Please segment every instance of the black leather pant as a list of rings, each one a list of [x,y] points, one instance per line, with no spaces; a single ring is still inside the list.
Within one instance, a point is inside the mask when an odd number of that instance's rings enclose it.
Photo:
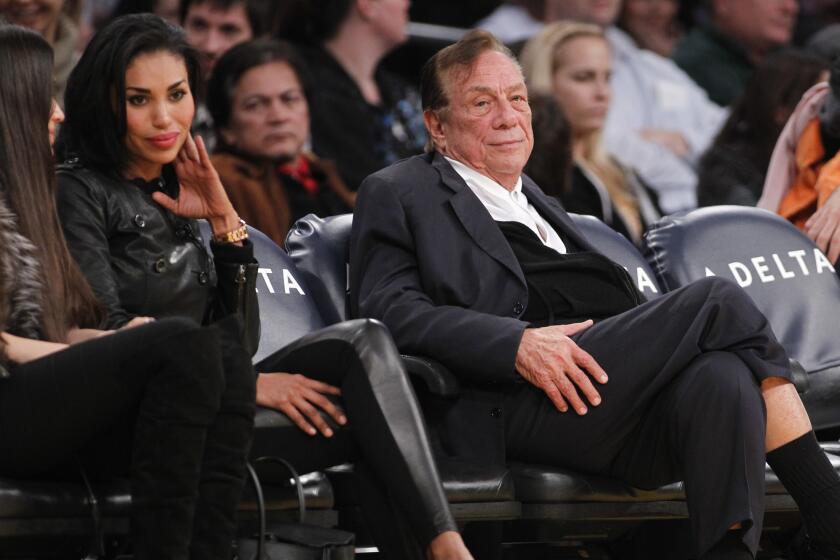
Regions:
[[[254,375],[247,356],[238,346],[235,324],[202,328],[185,319],[163,319],[150,324],[91,340],[35,361],[14,367],[10,378],[0,381],[0,473],[12,477],[78,479],[77,461],[94,477],[130,474],[132,495],[132,530],[136,559],[228,559],[235,528],[235,512],[242,490],[255,410]]]
[[[423,550],[435,536],[446,530],[456,530],[432,454],[421,412],[399,354],[387,330],[382,324],[372,320],[353,320],[331,326],[306,336],[257,364],[257,371],[300,373],[341,388],[343,405],[348,417],[348,430],[338,429],[334,438],[310,437],[297,428],[290,430],[256,429],[252,454],[282,456],[305,472],[354,460],[368,482],[373,478],[379,482],[410,527],[419,546]],[[395,558],[423,557],[421,551],[385,552]],[[381,528],[397,521],[380,516],[372,521]],[[375,485],[365,484],[367,493]]]

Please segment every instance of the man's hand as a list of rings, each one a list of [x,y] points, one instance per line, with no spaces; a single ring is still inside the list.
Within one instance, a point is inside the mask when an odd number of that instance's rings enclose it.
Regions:
[[[805,225],[805,234],[812,239],[827,256],[830,262],[834,264],[840,256],[840,193],[840,189],[837,189],[827,198],[825,202],[808,220]]]
[[[325,437],[331,437],[334,433],[321,415],[319,409],[324,411],[340,425],[347,424],[347,419],[343,412],[324,395],[340,395],[340,388],[297,374],[283,373],[259,373],[257,380],[257,404],[278,410],[286,415],[303,431],[314,436],[320,431]]]
[[[645,129],[640,132],[641,137],[648,141],[656,143],[666,148],[680,158],[684,158],[688,157],[691,151],[690,146],[682,134],[678,132],[662,129]]]
[[[584,322],[525,330],[516,355],[516,370],[524,378],[535,386],[543,390],[559,411],[567,412],[569,404],[580,415],[586,414],[587,408],[577,392],[578,388],[593,406],[600,405],[601,397],[589,379],[590,375],[602,384],[608,381],[606,374],[593,357],[582,349],[568,337],[588,328],[594,323],[591,319]]]

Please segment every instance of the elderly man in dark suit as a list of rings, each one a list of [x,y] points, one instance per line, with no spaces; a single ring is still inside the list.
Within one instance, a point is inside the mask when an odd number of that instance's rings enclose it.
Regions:
[[[840,558],[840,480],[816,442],[807,414],[790,380],[788,360],[765,319],[739,287],[713,277],[649,302],[642,302],[624,270],[596,252],[556,201],[547,197],[522,171],[532,148],[532,136],[527,91],[519,66],[509,51],[487,32],[475,31],[435,55],[424,68],[421,87],[426,125],[434,148],[427,154],[404,160],[367,178],[360,190],[352,233],[350,284],[354,314],[382,319],[403,351],[433,357],[452,369],[466,387],[457,402],[430,420],[442,428],[444,445],[451,454],[483,460],[541,462],[614,477],[646,489],[684,479],[697,558],[750,558],[755,555],[762,527],[765,456],[799,505],[809,533],[800,551],[812,558]]]

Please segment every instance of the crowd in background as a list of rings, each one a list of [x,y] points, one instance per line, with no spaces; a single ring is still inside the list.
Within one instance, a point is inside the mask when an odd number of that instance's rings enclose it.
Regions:
[[[310,211],[323,216],[351,211],[357,186],[369,174],[404,157],[423,151],[426,139],[416,88],[420,68],[411,62],[407,21],[488,29],[520,54],[532,94],[541,96],[533,106],[537,144],[530,169],[544,189],[560,199],[568,210],[597,216],[637,244],[649,224],[663,214],[714,204],[758,204],[775,142],[805,91],[827,78],[831,61],[840,49],[840,5],[836,0],[603,0],[475,0],[468,2],[385,0],[316,2],[255,0],[0,0],[0,12],[7,20],[38,30],[55,49],[55,93],[61,101],[67,76],[92,33],[108,21],[123,14],[150,11],[185,29],[190,43],[201,53],[206,89],[192,128],[212,149],[224,183],[244,218],[281,243],[292,222]],[[213,70],[231,47],[258,38],[280,39],[294,46],[255,46],[228,57],[218,72]],[[283,107],[271,108],[267,97],[250,100],[255,91],[280,95]],[[780,200],[774,209],[785,215],[791,204]],[[279,48],[283,56],[267,52]]]

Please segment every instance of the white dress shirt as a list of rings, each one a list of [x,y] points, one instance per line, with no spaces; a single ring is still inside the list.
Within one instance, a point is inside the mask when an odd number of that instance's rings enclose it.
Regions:
[[[488,211],[495,221],[516,222],[523,224],[533,231],[544,244],[560,253],[566,253],[567,249],[558,234],[529,202],[522,190],[522,179],[519,177],[513,190],[510,191],[497,182],[462,163],[448,157],[444,156],[453,168]]]
[[[605,125],[604,138],[607,150],[623,164],[634,169],[648,186],[658,192],[660,206],[665,213],[696,207],[696,162],[709,146],[728,116],[728,112],[711,101],[705,91],[672,61],[651,51],[640,49],[629,35],[614,26],[605,30],[613,55],[613,72],[611,82],[614,93]],[[687,159],[682,159],[665,147],[641,137],[640,132],[645,129],[662,129],[681,133],[691,149]]]

